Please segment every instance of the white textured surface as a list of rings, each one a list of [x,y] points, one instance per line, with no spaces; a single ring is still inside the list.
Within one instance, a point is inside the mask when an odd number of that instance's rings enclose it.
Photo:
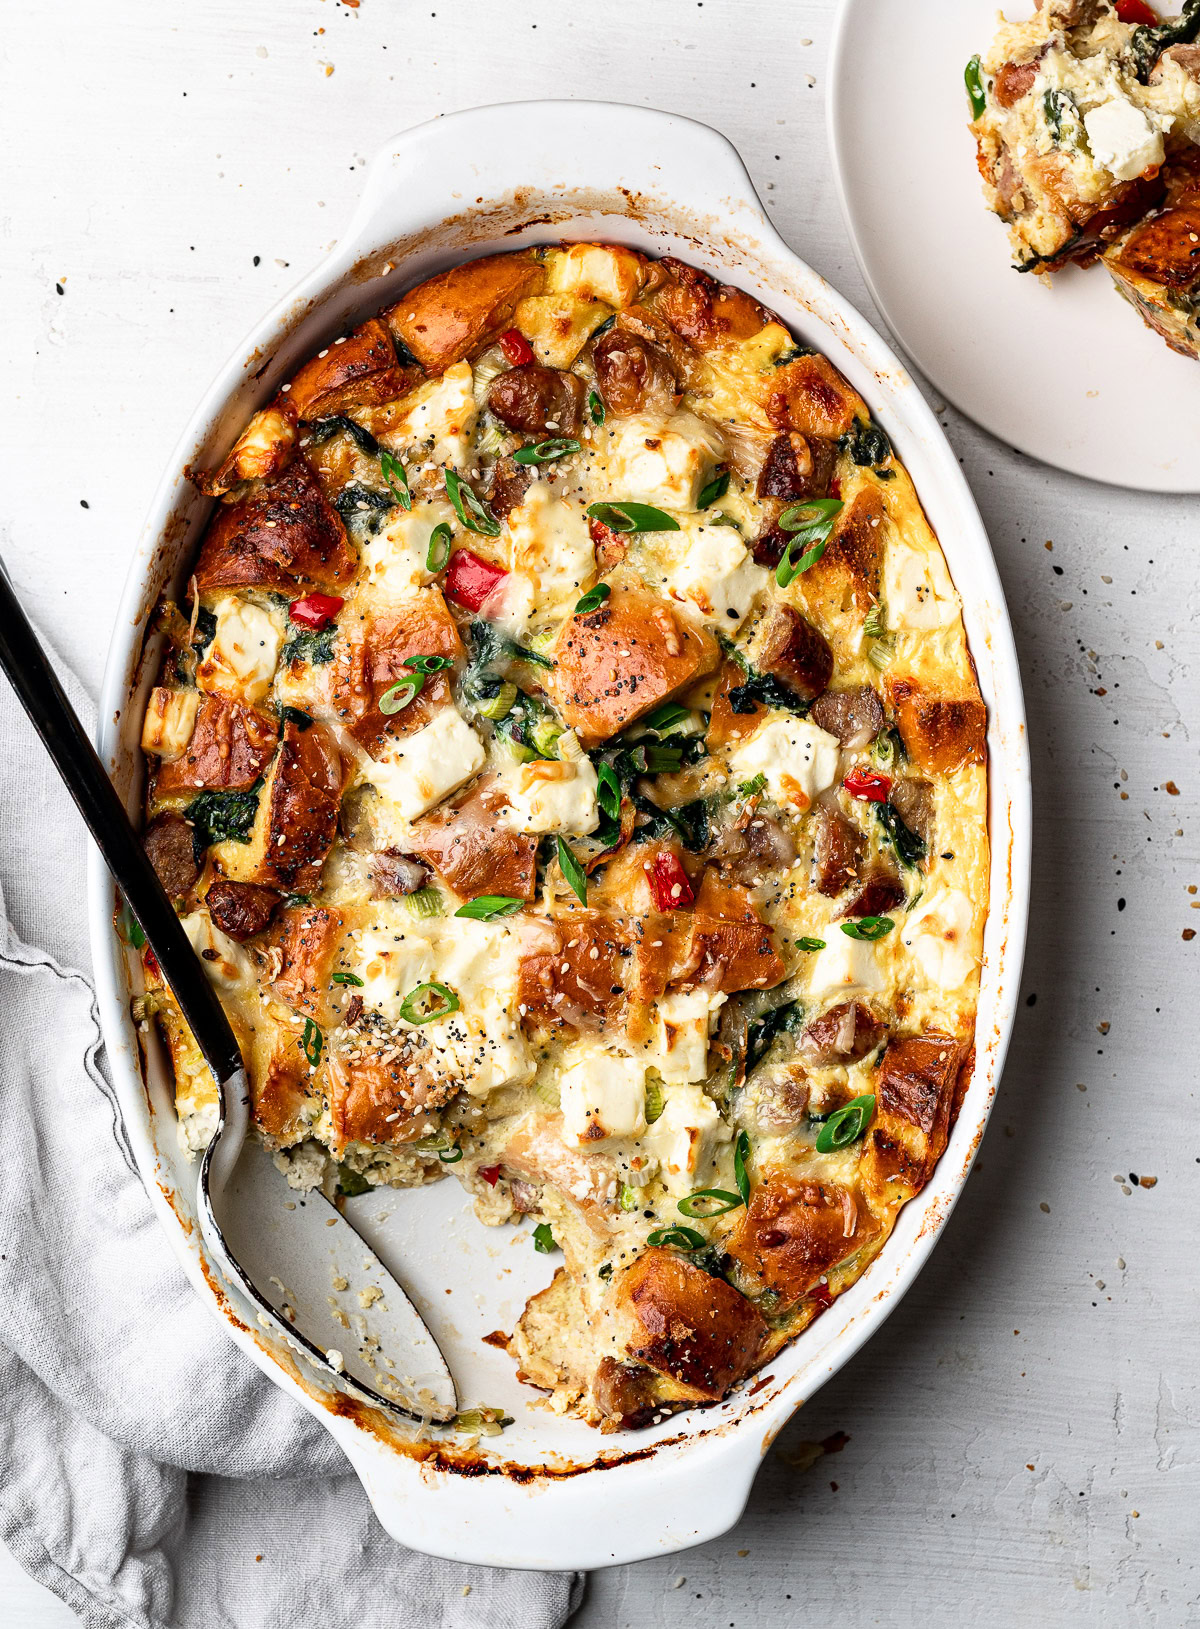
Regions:
[[[596,1575],[578,1621],[589,1629],[837,1622],[838,1628],[985,1623],[1184,1625],[1200,1611],[1195,1514],[1200,1498],[1194,1225],[1200,1176],[1193,1013],[1200,984],[1200,921],[1197,754],[1187,732],[1200,702],[1200,605],[1194,500],[1142,497],[1062,476],[1009,452],[948,412],[944,419],[985,513],[1010,599],[1026,680],[1036,782],[1037,854],[1025,1007],[978,1170],[923,1278],[880,1335],[804,1411],[768,1458],[744,1522],[726,1538],[688,1555]],[[336,4],[334,0],[192,0],[187,9],[68,0],[56,8],[11,8],[1,46],[0,134],[8,160],[0,242],[5,388],[0,395],[0,547],[21,592],[94,688],[132,539],[184,414],[243,330],[327,245],[351,211],[364,159],[393,130],[454,107],[569,89],[691,112],[721,127],[739,146],[785,237],[864,309],[867,305],[827,176],[821,99],[832,2],[784,5],[783,0],[612,0],[600,9],[533,0]],[[0,1557],[0,1623],[46,1629],[72,1619]],[[802,1471],[786,1457],[841,1430],[845,1450]],[[1127,1193],[1129,1171],[1159,1179]]]

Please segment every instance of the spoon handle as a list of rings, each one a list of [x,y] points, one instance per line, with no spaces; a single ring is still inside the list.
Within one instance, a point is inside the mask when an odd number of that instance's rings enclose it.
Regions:
[[[0,559],[0,663],[148,941],[165,978],[215,1078],[221,1083],[242,1066],[240,1051],[224,1011],[107,774],[67,698],[14,591],[4,564]]]

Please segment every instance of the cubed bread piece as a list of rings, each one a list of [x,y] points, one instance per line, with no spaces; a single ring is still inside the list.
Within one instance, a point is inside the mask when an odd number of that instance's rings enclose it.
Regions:
[[[695,348],[702,351],[736,343],[758,334],[771,319],[770,314],[750,296],[733,286],[720,284],[708,274],[672,257],[664,257],[660,263],[662,269],[670,273],[670,280],[655,292],[650,302],[654,311]]]
[[[216,497],[224,494],[240,482],[253,479],[266,479],[279,474],[291,460],[297,440],[296,415],[283,395],[254,415],[216,473],[193,472],[193,480],[206,495]]]
[[[420,378],[416,369],[399,367],[390,334],[382,322],[373,318],[357,327],[346,339],[337,340],[306,363],[294,377],[287,392],[290,406],[301,420],[312,421],[344,412],[356,406],[373,407],[398,399]]]
[[[1144,321],[1182,355],[1200,358],[1200,202],[1167,209],[1134,228],[1105,252],[1104,262],[1119,291],[1138,311]]]
[[[280,953],[280,969],[272,982],[272,991],[285,1004],[323,1024],[330,1019],[330,976],[343,933],[344,917],[340,911],[320,906],[289,907],[280,913],[269,943]]]
[[[791,1306],[813,1290],[840,1263],[852,1255],[878,1231],[873,1216],[851,1191],[836,1184],[821,1183],[778,1168],[767,1171],[764,1181],[754,1189],[744,1216],[725,1245],[748,1284],[775,1293],[783,1306]]]
[[[276,750],[279,731],[277,721],[255,708],[221,695],[202,696],[194,712],[194,727],[180,755],[161,761],[154,779],[154,795],[159,799],[203,788],[238,790],[251,787],[264,773]]]
[[[285,724],[281,746],[268,773],[248,842],[225,840],[214,845],[211,854],[221,873],[232,879],[276,887],[284,891],[305,891],[316,883],[336,830],[342,775],[340,754],[330,733],[318,724],[301,731],[294,722]]]
[[[522,961],[519,996],[522,1014],[528,1024],[545,1027],[600,1028],[616,1014],[624,997],[623,956],[629,937],[627,924],[621,919],[590,910],[569,911],[562,919],[540,923],[538,941]]]
[[[879,598],[884,547],[885,508],[874,485],[860,488],[837,515],[823,555],[805,574],[805,590],[811,596],[820,596],[834,615],[840,609],[854,608],[863,619]]]
[[[255,587],[288,593],[308,586],[334,590],[351,581],[357,570],[357,556],[347,541],[342,519],[328,502],[305,460],[297,457],[280,476],[261,483],[236,502],[219,505],[208,528],[196,566],[195,579],[201,593],[221,588]]]
[[[616,589],[599,610],[566,621],[554,647],[555,668],[548,677],[552,698],[567,724],[575,730],[585,748],[595,747],[716,667],[720,649],[713,637],[666,601],[637,589]]]
[[[766,1325],[752,1304],[728,1283],[701,1270],[670,1249],[651,1248],[644,1251],[614,1283],[608,1311],[607,1342],[618,1361],[632,1361],[658,1375],[657,1395],[669,1401],[717,1401],[752,1370],[767,1336]]]
[[[864,1182],[880,1204],[903,1203],[926,1184],[946,1146],[954,1112],[970,1074],[972,1051],[952,1036],[931,1032],[924,1035],[892,1040],[885,1052],[876,1081],[877,1110],[865,1137],[861,1167]]]
[[[507,801],[494,786],[480,786],[465,797],[418,820],[411,830],[411,852],[425,860],[454,892],[469,900],[486,894],[529,900],[533,897],[536,879],[537,837],[514,830],[501,816]]]
[[[809,354],[784,364],[776,373],[768,403],[768,416],[779,429],[799,431],[806,436],[834,439],[850,432],[856,418],[869,419],[869,412],[863,400],[827,358],[818,354]]]
[[[459,663],[465,654],[459,634],[440,591],[431,587],[357,624],[344,624],[349,639],[339,649],[331,674],[329,704],[334,715],[366,750],[376,756],[391,743],[424,728],[450,701],[449,671],[426,675],[421,691],[397,713],[387,715],[380,710],[380,699],[398,681],[413,674],[405,665],[406,657],[421,655],[443,656]]]
[[[517,301],[540,290],[545,276],[540,265],[523,254],[488,257],[451,268],[412,289],[382,316],[395,340],[402,342],[429,374],[438,374],[454,363],[477,351],[509,326]]]
[[[955,698],[939,697],[913,679],[898,678],[887,681],[888,698],[908,756],[927,774],[952,774],[963,765],[984,763],[986,748],[987,714],[985,704],[978,695]]]

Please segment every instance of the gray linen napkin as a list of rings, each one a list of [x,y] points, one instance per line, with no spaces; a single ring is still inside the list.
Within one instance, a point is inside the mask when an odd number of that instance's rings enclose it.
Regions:
[[[5,1145],[0,1174],[0,1536],[26,1569],[95,1629],[286,1629],[320,1623],[358,1628],[535,1629],[563,1624],[582,1596],[582,1575],[521,1573],[444,1563],[404,1549],[385,1535],[338,1449],[319,1424],[268,1382],[230,1342],[185,1280],[151,1209],[130,1155],[106,1068],[88,967],[84,895],[86,834],[8,686],[0,677],[0,1085]],[[64,685],[89,729],[95,711],[77,681],[57,663]]]

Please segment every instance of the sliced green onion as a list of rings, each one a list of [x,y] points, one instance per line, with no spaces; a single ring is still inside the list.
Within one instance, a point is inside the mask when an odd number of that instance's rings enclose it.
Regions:
[[[986,98],[982,81],[980,56],[976,54],[968,62],[964,70],[964,79],[972,114],[972,121],[977,120],[985,110]]]
[[[621,1188],[619,1198],[619,1206],[622,1211],[629,1212],[637,1210],[639,1201],[638,1191],[629,1184],[624,1182]]]
[[[330,978],[333,984],[348,986],[363,987],[364,983],[363,979],[355,974],[347,971],[340,970],[334,972]]]
[[[578,440],[571,438],[551,438],[538,443],[522,447],[513,454],[514,462],[521,465],[530,465],[551,461],[580,452],[582,447]]]
[[[645,1090],[645,1118],[648,1124],[653,1124],[660,1118],[665,1107],[665,1099],[661,1083],[657,1081],[648,1081]]]
[[[448,563],[451,547],[452,534],[449,525],[443,522],[435,526],[428,541],[426,560],[426,570],[432,573],[439,573]]]
[[[533,1229],[533,1240],[535,1250],[540,1253],[551,1253],[558,1248],[557,1244],[553,1236],[550,1224],[543,1222]]]
[[[891,917],[866,915],[857,920],[840,924],[842,932],[853,939],[863,941],[874,941],[884,938],[896,925]]]
[[[134,949],[141,950],[146,944],[146,937],[144,932],[126,903],[121,910],[119,925],[122,936]]]
[[[678,521],[660,509],[646,504],[631,502],[617,504],[598,502],[589,506],[586,511],[589,517],[596,519],[617,533],[631,533],[649,531],[674,531],[680,529]]]
[[[757,795],[762,792],[766,784],[765,774],[759,773],[750,780],[739,784],[737,789],[738,797],[743,798],[749,798]]]
[[[497,536],[501,530],[500,523],[485,503],[478,497],[470,486],[460,478],[454,470],[447,466],[443,470],[444,483],[447,494],[462,525],[468,530],[480,535]]]
[[[715,502],[725,496],[730,484],[730,474],[727,470],[719,473],[701,490],[697,502],[698,509],[703,510],[708,508]]]
[[[881,602],[877,602],[872,607],[864,622],[863,628],[864,632],[869,638],[876,639],[884,637],[888,632],[885,606]]]
[[[885,671],[894,660],[896,652],[894,641],[890,637],[876,640],[872,645],[868,653],[868,660],[878,671]]]
[[[667,702],[645,717],[642,722],[646,728],[660,734],[666,733],[676,724],[690,717],[691,709],[676,702]]]
[[[895,741],[890,730],[885,729],[879,732],[872,742],[870,750],[873,761],[880,769],[889,769],[895,761],[896,755]]]
[[[602,812],[611,819],[619,821],[622,796],[620,783],[612,766],[607,763],[601,763],[597,772],[597,802]]]
[[[391,716],[401,711],[409,705],[423,689],[425,681],[424,675],[418,672],[406,675],[391,686],[381,695],[378,703],[380,712],[387,716]]]
[[[309,1064],[315,1069],[319,1064],[323,1048],[323,1035],[317,1024],[310,1018],[306,1017],[301,1042],[301,1048]]]
[[[415,987],[405,998],[400,1007],[400,1017],[406,1022],[413,1024],[423,1024],[446,1017],[460,1009],[461,1005],[458,995],[447,985],[436,982],[426,982]],[[436,1006],[430,1006],[430,1002],[437,1002]]]
[[[597,610],[608,598],[611,592],[610,585],[602,582],[597,584],[583,595],[576,604],[574,608],[574,615],[587,615]]]
[[[826,941],[816,937],[804,936],[797,940],[798,947],[805,951],[812,953],[826,948]]]
[[[779,529],[795,534],[797,539],[804,542],[808,541],[807,532],[820,530],[836,517],[843,507],[843,501],[836,499],[811,499],[789,506],[782,511],[777,522]]]
[[[453,668],[453,658],[443,655],[425,655],[420,654],[407,656],[403,660],[403,665],[417,672],[425,674],[433,674]]]
[[[747,1132],[743,1130],[738,1133],[734,1146],[734,1163],[735,1179],[742,1202],[748,1206],[750,1199],[751,1186],[747,1165],[750,1155],[750,1144]]]
[[[605,422],[606,410],[602,399],[597,390],[591,389],[588,394],[587,401],[588,412],[592,422],[597,425],[601,425]]]
[[[557,856],[562,875],[582,904],[587,905],[587,884],[586,875],[564,838],[560,834],[557,838]]]
[[[436,888],[427,886],[413,891],[404,896],[404,902],[411,914],[421,919],[430,919],[442,916],[444,912],[444,903],[442,893]]]
[[[448,1149],[438,1151],[439,1162],[449,1164],[457,1163],[463,1159],[463,1150],[456,1144],[452,1144]]]
[[[843,507],[841,500],[819,499],[791,506],[780,515],[778,524],[781,529],[792,534],[776,570],[776,581],[780,587],[786,587],[797,576],[818,562],[825,552],[835,517]],[[798,559],[792,559],[795,548],[803,550]]]
[[[874,1094],[864,1094],[853,1099],[828,1117],[816,1139],[816,1151],[823,1154],[835,1152],[858,1140],[865,1132],[875,1108],[876,1100]]]
[[[372,1186],[363,1174],[347,1166],[343,1165],[338,1167],[338,1192],[345,1197],[355,1197],[370,1191]]]
[[[720,525],[730,527],[741,533],[743,529],[741,523],[726,511],[718,511],[709,518],[708,525]]]
[[[486,895],[476,897],[455,911],[455,917],[491,922],[515,914],[526,903],[523,899],[513,896]]]
[[[406,470],[402,462],[389,451],[385,450],[380,453],[380,467],[385,481],[402,508],[407,511],[412,510],[412,497]]]
[[[519,693],[516,685],[508,681],[502,681],[494,696],[481,699],[474,704],[481,715],[493,721],[498,721],[506,717],[516,703]]]
[[[745,1202],[740,1194],[717,1188],[694,1191],[677,1202],[677,1209],[685,1216],[704,1219],[719,1216],[742,1206]]]
[[[647,1242],[651,1247],[670,1246],[689,1252],[704,1248],[708,1242],[702,1234],[695,1230],[678,1224],[657,1229],[650,1233]]]

